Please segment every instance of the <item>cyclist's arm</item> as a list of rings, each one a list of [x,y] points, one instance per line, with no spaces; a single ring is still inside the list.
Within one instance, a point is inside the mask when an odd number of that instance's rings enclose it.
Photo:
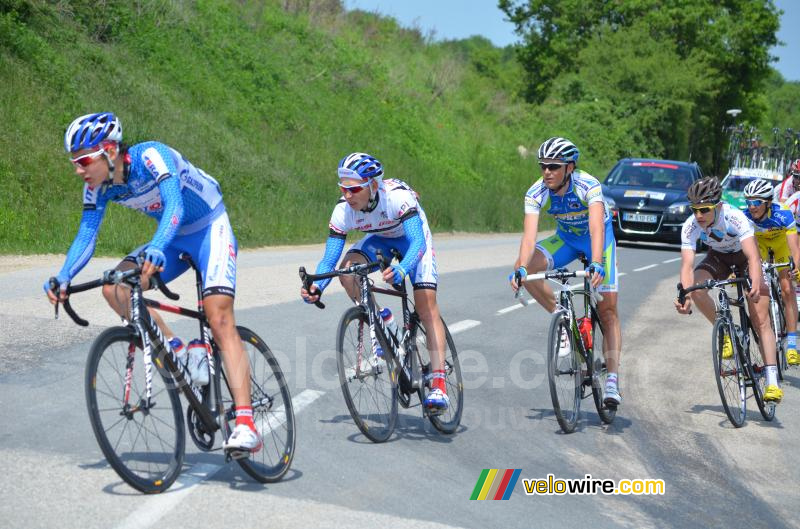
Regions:
[[[346,238],[346,234],[341,234],[332,230],[326,242],[326,246],[324,255],[322,259],[318,264],[315,273],[320,274],[327,273],[331,271],[335,268],[343,250]],[[321,293],[329,284],[332,278],[328,278],[314,283]]]
[[[589,216],[589,229],[591,241],[591,262],[603,263],[603,258],[605,238],[605,206],[603,201],[593,203],[588,206]]]
[[[514,267],[515,271],[520,266],[528,266],[535,247],[538,229],[539,213],[526,213],[524,219],[523,234],[521,240],[518,258],[515,262]]]
[[[69,281],[77,275],[80,271],[88,262],[92,256],[95,249],[98,231],[103,219],[105,207],[97,209],[84,209],[78,232],[66,256],[65,262],[58,276],[59,281]]]
[[[415,268],[420,259],[427,249],[422,221],[417,210],[412,210],[405,215],[402,224],[406,239],[410,241],[409,246],[401,262],[399,263],[405,273],[407,273]]]
[[[742,252],[747,256],[749,273],[753,288],[758,288],[762,281],[762,273],[760,253],[754,235],[741,240]]]
[[[786,234],[787,242],[793,260],[796,268],[800,266],[800,238],[798,238],[797,230],[789,230]]]
[[[694,267],[695,251],[687,248],[681,248],[681,258],[680,281],[684,288],[694,285]]]
[[[184,205],[180,187],[180,180],[173,174],[161,178],[158,185],[164,210],[157,229],[149,245],[163,252],[167,248],[176,235],[180,227],[184,217]]]

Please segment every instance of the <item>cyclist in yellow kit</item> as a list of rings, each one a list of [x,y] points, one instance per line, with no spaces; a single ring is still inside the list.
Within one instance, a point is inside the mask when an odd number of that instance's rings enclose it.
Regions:
[[[788,262],[790,255],[796,265],[800,264],[800,249],[794,216],[790,210],[784,206],[773,202],[773,186],[765,180],[757,179],[750,182],[744,190],[747,207],[745,215],[752,223],[762,260],[766,262],[771,248],[774,255],[774,262]],[[779,276],[786,317],[787,337],[787,362],[792,365],[800,365],[800,359],[797,349],[797,334],[798,308],[789,269],[780,269]],[[800,269],[796,268],[792,271],[796,280],[800,280]]]

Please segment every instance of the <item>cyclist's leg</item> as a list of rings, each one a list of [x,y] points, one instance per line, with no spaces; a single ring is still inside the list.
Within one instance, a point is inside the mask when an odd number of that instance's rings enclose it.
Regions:
[[[130,289],[123,285],[103,285],[102,290],[103,296],[112,309],[122,317],[129,319],[130,301]],[[179,250],[171,246],[165,250],[166,263],[164,269],[160,274],[162,280],[166,283],[183,273],[189,265],[178,259]],[[142,245],[129,254],[117,265],[116,269],[122,271],[129,270],[136,267],[136,258],[148,245]],[[173,338],[175,334],[163,319],[158,311],[152,308],[147,309],[156,324],[168,340]],[[144,281],[142,286],[145,291],[149,288],[149,281]]]
[[[183,249],[190,253],[202,276],[203,284],[203,306],[215,341],[220,349],[228,383],[234,402],[236,418],[236,425],[229,439],[222,444],[225,449],[258,451],[263,443],[253,421],[251,395],[250,365],[248,356],[245,352],[237,329],[233,310],[236,284],[236,269],[238,244],[229,222],[227,213],[223,213],[205,229],[182,240]]]
[[[388,246],[384,243],[385,239],[374,235],[368,235],[360,241],[352,245],[343,258],[339,267],[345,267],[357,264],[364,264],[375,260],[377,251],[379,248],[384,256],[391,256]],[[347,293],[353,301],[358,301],[360,297],[359,284],[354,276],[339,276],[340,282]]]
[[[536,273],[564,266],[576,259],[578,255],[578,250],[564,241],[563,235],[556,231],[554,235],[537,243],[527,267],[530,273]],[[552,288],[543,280],[525,282],[525,287],[534,298],[547,312],[551,313],[555,311],[556,305]]]
[[[617,309],[618,305],[618,291],[619,287],[617,271],[616,248],[616,242],[611,229],[606,229],[603,258],[603,263],[605,271],[605,276],[602,283],[598,287],[598,291],[603,295],[603,300],[598,303],[597,310],[603,329],[603,350],[609,375],[618,373],[621,360],[621,327]]]

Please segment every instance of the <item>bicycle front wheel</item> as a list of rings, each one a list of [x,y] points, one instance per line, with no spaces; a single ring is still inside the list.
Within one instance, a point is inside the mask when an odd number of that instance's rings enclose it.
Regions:
[[[575,341],[575,336],[570,327],[569,317],[563,312],[556,312],[552,318],[548,338],[548,351],[547,362],[549,386],[554,410],[558,422],[564,433],[572,433],[576,426],[579,414],[583,376],[580,368],[579,355],[579,346]]]
[[[449,399],[449,407],[441,413],[427,415],[433,426],[439,431],[446,434],[454,433],[459,426],[463,410],[463,383],[458,354],[452,337],[446,325],[442,319],[442,324],[445,335],[445,347],[444,364],[446,393]],[[411,330],[409,337],[409,344],[419,352],[419,358],[423,373],[430,374],[431,370],[430,353],[427,344],[427,333],[421,322],[417,321]],[[430,389],[430,384],[426,381],[423,398]]]
[[[250,370],[251,400],[253,411],[253,421],[263,441],[262,449],[246,458],[235,459],[245,472],[258,482],[267,483],[279,481],[288,471],[293,460],[296,438],[296,428],[291,397],[287,382],[275,357],[265,342],[252,331],[244,327],[237,326],[244,350],[249,360]],[[231,381],[224,369],[219,379],[222,409],[225,410],[224,435],[228,437],[235,425],[234,403],[230,389]]]
[[[745,378],[740,358],[736,339],[731,332],[731,325],[723,320],[717,320],[714,325],[712,335],[712,344],[713,360],[716,381],[724,410],[730,421],[737,428],[743,425],[746,417]],[[726,342],[730,343],[733,348],[733,355],[729,358],[723,358],[724,347]]]
[[[342,317],[337,336],[337,356],[338,372],[343,395],[349,411],[358,428],[367,438],[376,443],[386,441],[391,435],[395,427],[398,413],[397,390],[397,379],[394,363],[376,355],[370,335],[368,316],[362,306],[348,309]],[[390,354],[389,349],[379,335],[384,354]]]
[[[775,413],[775,403],[764,401],[764,393],[766,386],[766,368],[756,340],[754,331],[751,326],[749,338],[749,346],[743,350],[743,363],[745,367],[749,384],[752,389],[754,399],[763,417],[767,421],[773,421]]]
[[[153,356],[151,387],[151,398],[148,403],[146,392],[146,376],[141,341],[133,329],[128,327],[114,327],[106,330],[97,337],[91,347],[85,371],[85,393],[90,422],[98,443],[109,464],[126,483],[143,493],[159,493],[169,488],[180,473],[185,449],[185,433],[178,393],[171,378],[166,379],[157,368],[157,358]]]

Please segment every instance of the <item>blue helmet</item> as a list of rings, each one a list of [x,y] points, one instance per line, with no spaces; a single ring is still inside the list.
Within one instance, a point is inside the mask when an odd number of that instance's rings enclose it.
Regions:
[[[122,142],[122,128],[120,120],[111,112],[84,115],[74,120],[66,130],[64,138],[64,146],[67,153],[94,147],[105,141]]]
[[[375,158],[366,153],[356,152],[348,155],[341,159],[338,166],[338,172],[339,178],[359,178],[364,179],[377,178],[383,176],[383,171],[382,164]]]
[[[578,148],[571,142],[565,138],[557,137],[552,137],[544,142],[539,148],[538,153],[539,160],[546,159],[558,159],[564,162],[574,162],[576,165],[580,154]]]

